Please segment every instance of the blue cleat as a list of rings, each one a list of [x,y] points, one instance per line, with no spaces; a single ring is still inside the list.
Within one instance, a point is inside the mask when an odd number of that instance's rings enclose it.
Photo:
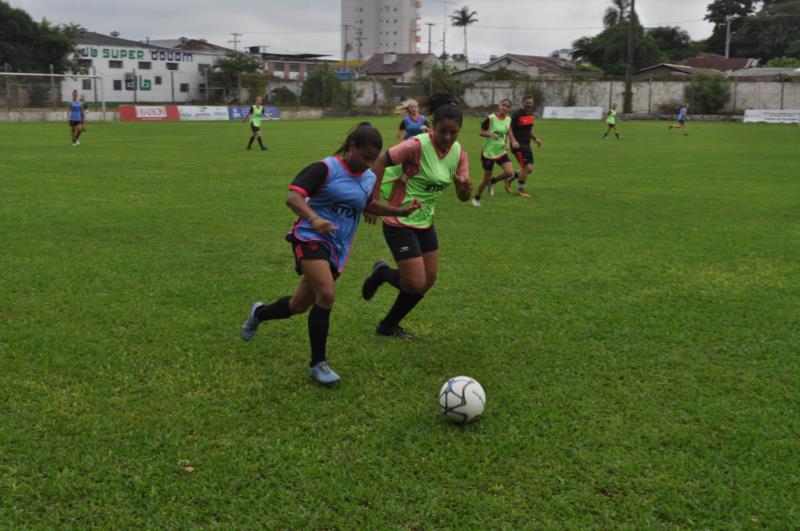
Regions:
[[[328,365],[327,361],[321,361],[309,368],[309,376],[320,384],[329,385],[339,382],[340,378]]]
[[[259,301],[254,303],[247,319],[242,326],[240,332],[241,338],[245,341],[251,340],[257,332],[260,322],[255,314],[257,309],[264,304]]]

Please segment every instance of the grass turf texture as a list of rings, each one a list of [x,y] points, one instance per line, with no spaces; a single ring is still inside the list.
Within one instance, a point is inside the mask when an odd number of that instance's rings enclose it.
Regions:
[[[0,217],[3,221],[0,288],[0,522],[9,527],[195,527],[199,526],[364,528],[793,527],[800,521],[800,360],[800,225],[796,127],[691,123],[689,138],[659,122],[621,123],[624,141],[601,140],[604,122],[540,121],[537,130],[544,140],[530,184],[532,199],[485,195],[481,210],[457,201],[451,188],[440,202],[437,224],[442,252],[438,284],[403,324],[421,338],[412,344],[374,336],[374,327],[395,296],[387,285],[368,304],[360,299],[360,283],[376,258],[391,258],[378,227],[362,225],[348,268],[338,282],[328,357],[344,381],[336,389],[319,388],[306,375],[309,351],[305,316],[266,324],[250,344],[239,340],[239,328],[253,302],[290,294],[297,282],[285,233],[295,218],[284,205],[287,183],[303,166],[334,151],[356,119],[265,123],[266,153],[245,150],[249,129],[240,123],[90,124],[80,147],[71,147],[66,124],[0,124]],[[487,412],[466,428],[450,425],[439,414],[436,393],[446,378],[463,374],[479,379],[487,393]],[[475,184],[480,180],[478,119],[469,118],[461,132]],[[397,118],[375,120],[390,140]]]

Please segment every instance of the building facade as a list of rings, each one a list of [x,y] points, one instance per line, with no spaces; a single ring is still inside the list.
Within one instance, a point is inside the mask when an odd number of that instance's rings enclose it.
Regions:
[[[73,90],[77,90],[89,101],[99,101],[103,99],[110,103],[130,103],[137,102],[184,103],[204,101],[206,96],[207,74],[220,54],[167,48],[86,31],[79,33],[77,44],[80,63],[87,73],[93,76],[101,76],[102,80],[86,78],[66,78],[62,85],[62,99],[69,102]]]
[[[365,61],[376,53],[417,53],[420,40],[421,0],[341,0],[341,49],[342,57],[351,60]]]

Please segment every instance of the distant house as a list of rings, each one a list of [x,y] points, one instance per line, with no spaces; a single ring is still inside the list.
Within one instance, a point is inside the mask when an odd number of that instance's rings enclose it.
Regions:
[[[274,75],[279,78],[285,80],[290,80],[303,81],[307,75],[315,69],[322,65],[327,65],[332,67],[337,61],[329,59],[322,59],[328,55],[307,53],[297,54],[277,54],[264,52],[261,47],[255,46],[249,48],[250,53],[256,54],[260,56],[264,62],[263,70]]]
[[[456,79],[462,83],[469,83],[474,82],[480,79],[485,76],[490,72],[481,68],[473,68],[475,67],[451,73],[451,77]]]
[[[649,67],[643,68],[633,73],[633,76],[638,79],[659,78],[689,78],[699,73],[714,74],[718,74],[723,73],[718,70],[706,68],[698,68],[679,64],[661,63]]]
[[[711,69],[723,72],[730,72],[746,68],[755,68],[760,60],[751,58],[726,58],[722,56],[714,54],[701,54],[695,57],[686,59],[679,64],[695,68]]]
[[[411,53],[407,54],[395,53],[380,53],[372,56],[359,68],[359,72],[363,75],[372,76],[389,80],[395,83],[402,84],[409,83],[413,81],[416,75],[416,70],[419,65],[426,65],[433,66],[439,62],[435,55],[424,53]]]
[[[483,64],[480,68],[489,72],[502,69],[511,70],[533,78],[538,77],[562,77],[576,72],[577,68],[574,62],[556,57],[550,57],[514,54],[506,54],[498,57],[493,58],[487,63]]]

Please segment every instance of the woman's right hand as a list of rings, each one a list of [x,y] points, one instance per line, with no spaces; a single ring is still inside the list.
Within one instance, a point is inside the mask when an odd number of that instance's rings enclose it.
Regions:
[[[337,230],[337,226],[328,220],[321,217],[313,217],[309,222],[312,227],[318,234],[323,235],[328,234]]]

